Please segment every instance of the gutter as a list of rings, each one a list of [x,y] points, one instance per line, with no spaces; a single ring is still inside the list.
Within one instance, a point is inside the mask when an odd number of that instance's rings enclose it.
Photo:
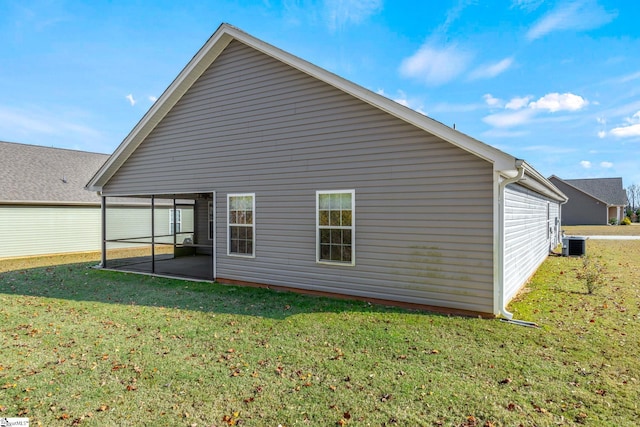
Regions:
[[[498,264],[500,267],[498,272],[499,276],[498,281],[498,301],[499,315],[508,320],[513,319],[513,313],[506,310],[505,303],[505,231],[504,227],[505,215],[505,189],[507,185],[520,181],[524,176],[525,169],[524,165],[524,161],[520,159],[516,159],[515,164],[517,171],[517,175],[512,178],[505,179],[499,183],[499,235],[498,258]]]

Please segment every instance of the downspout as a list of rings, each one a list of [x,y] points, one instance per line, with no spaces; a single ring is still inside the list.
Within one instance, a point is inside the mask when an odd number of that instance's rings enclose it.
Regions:
[[[506,310],[505,303],[505,218],[505,189],[507,185],[520,181],[524,175],[525,169],[523,165],[524,161],[520,159],[516,159],[515,166],[517,170],[517,174],[515,177],[506,179],[499,183],[499,233],[498,264],[500,266],[499,270],[498,291],[498,306],[500,316],[509,320],[513,319],[513,313]]]
[[[99,193],[101,200],[101,261],[100,268],[107,268],[106,241],[107,237],[106,230],[106,198],[100,191]]]

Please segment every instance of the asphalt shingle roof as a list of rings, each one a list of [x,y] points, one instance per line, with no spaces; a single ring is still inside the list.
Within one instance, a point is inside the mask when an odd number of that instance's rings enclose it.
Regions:
[[[16,201],[21,202],[54,203],[100,203],[100,199],[95,192],[88,191],[83,188],[110,155],[73,150],[4,142],[0,142],[0,202]]]
[[[623,187],[622,178],[596,178],[592,179],[566,179],[565,182],[594,197],[610,205],[627,205],[628,203],[626,192]]]

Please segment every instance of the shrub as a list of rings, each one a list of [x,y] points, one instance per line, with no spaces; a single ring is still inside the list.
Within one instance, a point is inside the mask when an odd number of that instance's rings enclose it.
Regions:
[[[597,261],[592,260],[592,258],[585,256],[583,259],[583,265],[581,270],[577,272],[576,278],[580,280],[584,280],[588,295],[593,293],[605,284],[603,275],[605,271],[604,266]]]
[[[610,218],[609,220],[609,224],[612,225],[618,225],[618,220],[615,218]]]
[[[621,223],[621,225],[630,225],[631,223],[631,219],[627,216],[626,216]]]

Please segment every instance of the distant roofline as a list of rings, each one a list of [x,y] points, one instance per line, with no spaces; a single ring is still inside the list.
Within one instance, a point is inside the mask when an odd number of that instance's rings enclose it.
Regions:
[[[36,144],[25,143],[21,143],[9,141],[4,141],[0,140],[0,143],[17,145],[34,147],[39,148],[59,150],[70,151],[75,152],[92,154],[110,156],[110,154],[76,149],[57,147],[48,146]]]
[[[622,177],[599,178],[569,179],[563,179],[554,174],[549,177],[549,181],[554,178],[562,182],[572,188],[586,195],[587,196],[604,204],[607,206],[628,206],[626,205],[612,204],[580,188],[573,185],[570,181],[596,180],[618,179],[622,180]]]

